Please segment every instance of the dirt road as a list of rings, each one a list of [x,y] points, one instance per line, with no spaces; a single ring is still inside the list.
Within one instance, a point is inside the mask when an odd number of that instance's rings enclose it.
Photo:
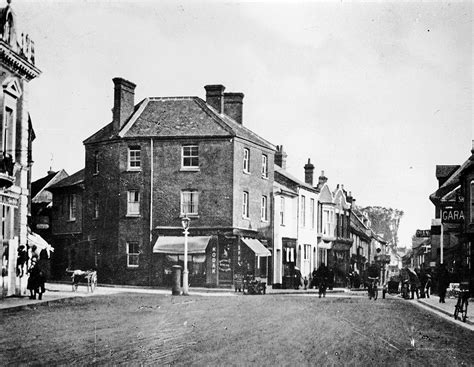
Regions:
[[[474,359],[473,333],[449,323],[406,302],[390,299],[369,302],[366,298],[325,298],[275,295],[224,297],[175,297],[159,295],[125,293],[65,300],[47,305],[40,305],[24,310],[0,311],[0,365],[196,365],[365,365],[469,365]]]

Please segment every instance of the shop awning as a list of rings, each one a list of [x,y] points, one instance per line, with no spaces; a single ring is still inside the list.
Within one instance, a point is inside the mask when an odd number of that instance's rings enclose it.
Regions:
[[[27,236],[27,242],[29,247],[32,247],[34,244],[40,252],[41,250],[45,249],[47,252],[49,257],[50,253],[50,252],[54,252],[54,248],[45,240],[38,234],[35,233],[29,230]]]
[[[327,242],[323,240],[318,243],[317,246],[320,249],[328,249],[328,250],[332,249],[333,245],[333,243],[334,242],[330,241]]]
[[[169,236],[160,236],[155,243],[153,249],[153,253],[176,254],[180,255],[184,254],[184,236],[177,237]],[[188,254],[204,254],[211,238],[211,236],[188,236]]]
[[[266,257],[271,256],[270,252],[260,241],[256,239],[246,238],[242,238],[242,240],[257,256]]]

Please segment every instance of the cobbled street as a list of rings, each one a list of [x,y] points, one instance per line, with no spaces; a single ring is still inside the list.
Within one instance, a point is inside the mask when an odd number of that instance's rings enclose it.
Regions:
[[[72,298],[28,307],[1,311],[0,326],[0,359],[2,365],[192,365],[200,366],[215,365],[279,365],[433,365],[456,366],[471,365],[474,358],[473,333],[398,298],[379,299],[375,302],[363,297],[341,297],[333,296],[321,299],[313,295],[216,296],[212,297],[200,296],[178,297],[131,293],[120,293],[80,298]]]

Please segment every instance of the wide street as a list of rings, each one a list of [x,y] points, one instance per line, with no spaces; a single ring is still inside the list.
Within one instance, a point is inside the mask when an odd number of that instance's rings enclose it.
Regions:
[[[2,365],[134,365],[330,365],[435,365],[452,366],[471,365],[474,358],[473,332],[457,325],[397,297],[370,301],[363,295],[330,294],[322,300],[313,294],[271,294],[256,296],[220,292],[173,297],[167,292],[159,293],[102,291],[100,287],[93,296],[60,299],[45,303],[38,303],[25,307],[0,310],[0,360]],[[80,287],[78,296],[86,295],[85,289]]]

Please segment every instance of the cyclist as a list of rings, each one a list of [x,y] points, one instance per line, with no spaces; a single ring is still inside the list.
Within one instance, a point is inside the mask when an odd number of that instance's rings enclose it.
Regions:
[[[376,263],[372,262],[368,269],[367,273],[368,277],[368,291],[369,299],[373,298],[371,297],[373,297],[375,301],[377,298],[377,286],[379,278],[380,270]]]

